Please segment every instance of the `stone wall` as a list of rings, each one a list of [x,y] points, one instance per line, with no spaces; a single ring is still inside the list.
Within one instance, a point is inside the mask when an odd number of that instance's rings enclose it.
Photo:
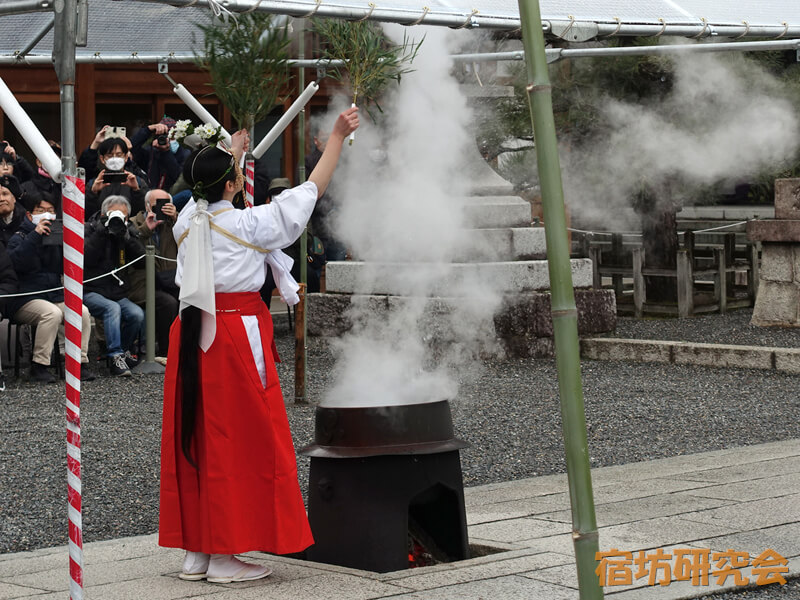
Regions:
[[[547,357],[553,355],[553,327],[550,312],[550,292],[525,292],[505,295],[501,306],[494,316],[479,320],[471,320],[468,328],[461,327],[458,317],[465,301],[476,302],[480,299],[428,298],[420,319],[419,328],[428,344],[434,347],[443,344],[457,344],[474,347],[483,353],[493,354],[501,347],[508,357]],[[307,332],[310,336],[337,337],[350,330],[354,325],[349,310],[352,301],[358,303],[360,318],[380,318],[410,302],[419,301],[408,297],[377,295],[324,294],[308,294]],[[613,290],[575,289],[575,297],[578,314],[578,329],[580,336],[613,331],[616,325],[616,304]]]

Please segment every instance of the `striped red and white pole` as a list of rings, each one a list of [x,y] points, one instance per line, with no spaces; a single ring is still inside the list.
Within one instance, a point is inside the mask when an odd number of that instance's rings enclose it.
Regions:
[[[63,175],[62,191],[63,199],[63,226],[65,316],[66,376],[67,459],[69,538],[70,600],[83,600],[82,507],[81,474],[80,384],[84,245],[85,182],[83,176]]]
[[[251,156],[247,156],[245,163],[245,205],[251,208],[254,204],[254,160]]]

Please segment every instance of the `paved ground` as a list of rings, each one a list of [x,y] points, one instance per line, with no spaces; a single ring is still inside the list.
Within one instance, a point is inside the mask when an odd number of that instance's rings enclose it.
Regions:
[[[160,376],[139,377],[123,382],[105,376],[87,385],[84,399],[86,540],[108,540],[87,544],[87,598],[384,598],[430,600],[453,598],[574,598],[574,577],[555,374],[552,361],[513,361],[483,364],[481,371],[459,382],[462,391],[452,404],[456,431],[474,446],[462,453],[471,541],[507,551],[463,562],[381,576],[255,554],[277,566],[271,581],[231,588],[180,582],[175,576],[180,554],[157,548],[152,535],[118,539],[133,534],[151,534],[155,529]],[[792,573],[797,573],[800,412],[796,375],[757,370],[584,361],[583,374],[592,461],[602,549],[632,550],[666,546],[741,550],[756,556],[769,546],[791,560]],[[63,598],[67,579],[64,543],[63,478],[63,402],[57,389],[14,381],[4,396],[7,408],[0,417],[0,544],[0,598]],[[769,346],[793,346],[793,332],[765,333],[748,328],[746,314],[735,314],[731,319],[648,322],[621,321],[618,335],[718,343],[757,343],[756,334]],[[659,599],[697,596],[714,590],[676,582],[667,587],[608,588],[608,596]],[[291,405],[291,360],[279,367],[297,445],[310,441],[314,408]],[[327,385],[334,360],[323,346],[311,345],[309,399],[317,402]],[[727,593],[719,598],[800,599],[797,580],[786,586]],[[290,357],[291,334],[285,330],[285,314],[275,316],[279,350]],[[300,460],[301,481],[308,465]],[[34,442],[41,451],[29,453]]]
[[[572,600],[578,598],[570,530],[569,503],[565,475],[553,475],[466,489],[470,542],[503,550],[497,553],[460,562],[381,574],[253,553],[249,555],[255,561],[271,564],[276,572],[266,581],[224,586],[178,580],[181,551],[158,548],[154,534],[90,544],[85,548],[86,598],[163,600],[183,598],[220,600],[277,599],[319,599],[470,600],[503,598],[534,600]],[[618,549],[624,551],[693,549],[732,550],[749,553],[749,562],[769,548],[786,557],[789,574],[800,575],[800,440],[787,441],[595,469],[593,474],[601,550]],[[67,597],[67,549],[63,547],[0,555],[0,598],[51,600]],[[662,600],[692,597],[720,590],[712,573],[708,586],[673,580],[669,586],[649,586],[645,577],[630,585],[606,587],[606,597],[622,600]],[[744,568],[741,576],[757,579],[751,568]],[[732,577],[725,583],[733,590]]]

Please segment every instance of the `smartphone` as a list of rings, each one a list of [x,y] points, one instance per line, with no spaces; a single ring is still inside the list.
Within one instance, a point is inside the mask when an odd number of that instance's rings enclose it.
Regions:
[[[166,198],[161,198],[156,201],[156,205],[152,209],[155,215],[157,220],[167,220],[167,216],[163,212],[163,206],[170,201]]]
[[[42,242],[44,246],[63,245],[63,221],[59,219],[50,221],[50,234],[43,237]]]
[[[126,135],[126,127],[110,127],[105,131],[105,139],[125,137]]]
[[[103,176],[103,181],[106,183],[122,183],[126,181],[128,176],[125,172],[114,172],[106,171]]]

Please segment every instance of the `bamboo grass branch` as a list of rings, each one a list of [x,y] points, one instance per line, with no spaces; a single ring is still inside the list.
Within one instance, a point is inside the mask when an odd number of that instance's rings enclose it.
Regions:
[[[392,80],[399,82],[402,75],[412,71],[404,64],[413,62],[423,40],[417,43],[404,36],[402,44],[393,44],[378,25],[370,21],[352,22],[329,19],[315,19],[313,23],[313,29],[321,39],[322,58],[332,59],[344,61],[343,65],[333,68],[330,72],[334,79],[348,82],[352,91],[352,105],[357,106],[360,101],[374,121],[370,108],[373,104],[380,112],[379,97]],[[354,136],[350,138],[351,145]]]

